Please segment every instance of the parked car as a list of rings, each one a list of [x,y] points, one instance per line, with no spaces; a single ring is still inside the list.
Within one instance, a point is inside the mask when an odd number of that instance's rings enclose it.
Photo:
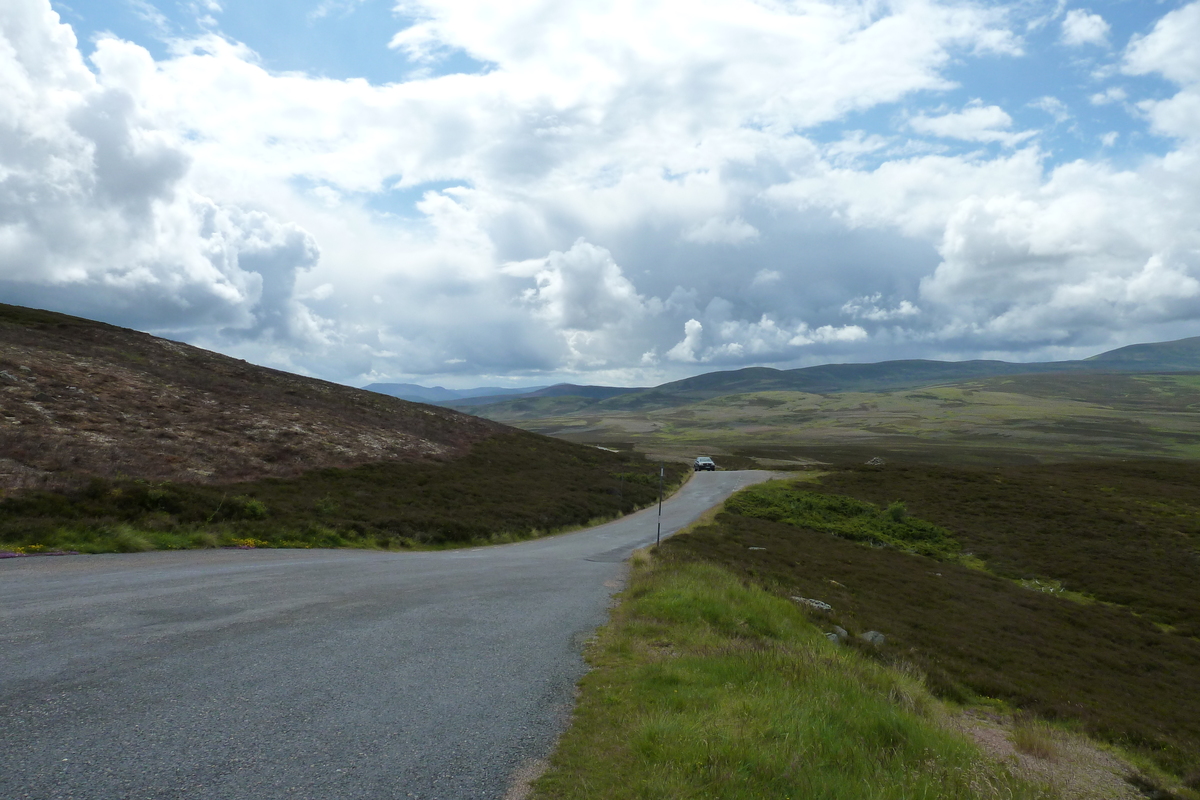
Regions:
[[[696,458],[693,466],[695,471],[700,471],[704,470],[709,471],[716,471],[716,465],[710,457],[702,456]]]

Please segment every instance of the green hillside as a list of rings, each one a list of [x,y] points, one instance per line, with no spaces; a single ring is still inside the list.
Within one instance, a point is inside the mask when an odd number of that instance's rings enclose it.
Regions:
[[[1200,370],[1198,363],[1200,356],[1200,337],[1192,337],[1168,342],[1130,345],[1092,357],[1083,362],[1092,365],[1100,365],[1103,369],[1114,368],[1148,372],[1195,371]]]

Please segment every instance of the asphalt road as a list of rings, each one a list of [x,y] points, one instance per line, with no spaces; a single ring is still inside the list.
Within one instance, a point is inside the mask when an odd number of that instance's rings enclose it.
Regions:
[[[401,554],[342,550],[227,550],[0,560],[0,798],[115,800],[218,799],[503,798],[516,771],[547,753],[567,721],[575,683],[584,672],[580,649],[601,622],[631,550],[655,541],[655,508],[595,529],[514,545],[466,550]],[[767,478],[767,472],[699,473],[663,507],[663,534],[676,531],[741,486]]]

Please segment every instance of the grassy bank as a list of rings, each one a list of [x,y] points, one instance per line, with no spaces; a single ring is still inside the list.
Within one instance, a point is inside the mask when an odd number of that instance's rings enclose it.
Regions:
[[[750,585],[718,565],[681,558],[663,548],[663,558],[636,564],[621,603],[588,651],[594,669],[584,678],[574,721],[535,788],[536,798],[854,798],[1037,798],[1053,796],[1047,790],[1025,783],[937,724],[937,704],[913,675],[876,663],[854,651],[830,644],[793,603]]]
[[[1180,796],[1200,797],[1200,643],[1194,626],[1200,610],[1195,577],[1198,557],[1194,486],[1200,471],[1196,465],[1115,463],[973,470],[894,466],[836,471],[815,482],[764,485],[732,499],[711,524],[663,543],[664,557],[685,562],[715,564],[778,595],[820,599],[833,607],[821,621],[857,633],[873,629],[887,634],[887,645],[875,655],[888,663],[914,665],[937,694],[956,700],[996,698],[1013,708],[1081,730],[1128,750],[1172,776]]]
[[[398,548],[517,540],[623,515],[654,501],[658,494],[658,466],[635,454],[609,452],[516,432],[481,441],[464,457],[444,463],[383,462],[344,469],[326,468],[289,478],[273,478],[223,485],[96,479],[82,489],[66,492],[32,491],[0,500],[0,550],[32,553],[57,549],[85,552],[121,552],[229,545],[253,546]],[[667,465],[666,487],[677,486],[687,472],[678,464]]]

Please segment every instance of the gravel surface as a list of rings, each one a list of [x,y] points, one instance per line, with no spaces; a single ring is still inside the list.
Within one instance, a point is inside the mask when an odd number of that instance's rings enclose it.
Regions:
[[[74,798],[126,800],[314,798],[501,798],[519,767],[546,755],[568,719],[575,683],[583,672],[582,643],[601,622],[631,550],[654,541],[657,511],[649,510],[588,531],[514,545],[442,552],[388,553],[341,550],[227,550],[0,560],[0,797],[5,800]],[[663,509],[663,534],[675,532],[738,488],[770,477],[767,472],[698,473]]]

